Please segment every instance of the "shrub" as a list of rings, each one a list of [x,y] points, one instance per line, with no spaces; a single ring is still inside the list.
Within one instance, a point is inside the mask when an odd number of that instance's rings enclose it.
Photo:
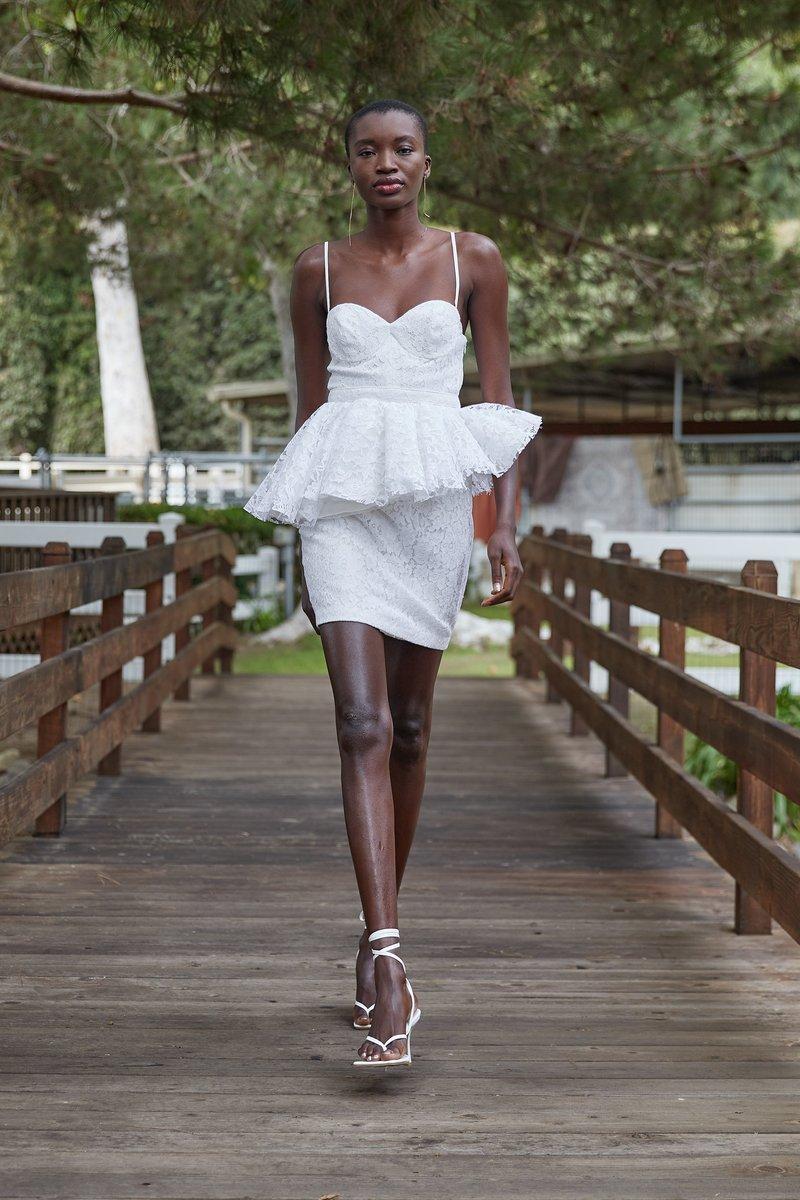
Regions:
[[[118,506],[117,516],[120,521],[155,522],[161,513],[176,512],[181,514],[188,525],[213,525],[221,529],[232,537],[238,553],[247,554],[256,552],[260,546],[273,543],[275,523],[262,521],[238,507],[220,508],[208,508],[197,505],[173,505],[161,503],[142,503]]]
[[[693,734],[689,734],[687,740],[686,768],[703,783],[718,794],[727,798],[736,795],[738,768],[734,762]],[[775,793],[774,816],[774,837],[786,836],[800,843],[800,806],[780,793]],[[789,685],[785,685],[776,694],[776,715],[778,719],[793,726],[800,727],[800,696],[792,693]]]

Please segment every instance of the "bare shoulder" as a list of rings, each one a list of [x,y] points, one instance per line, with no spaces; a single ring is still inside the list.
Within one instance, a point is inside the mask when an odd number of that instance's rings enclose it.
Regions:
[[[292,293],[294,301],[304,304],[310,303],[316,306],[324,302],[324,243],[315,243],[299,253],[294,261],[292,273]]]
[[[461,231],[456,234],[459,258],[465,273],[471,280],[473,287],[478,283],[502,278],[505,274],[505,268],[501,253],[496,243],[487,235],[470,231]]]
[[[486,266],[502,264],[502,256],[496,243],[488,236],[480,233],[469,231],[460,231],[456,235],[459,254],[464,256],[470,262],[477,266],[481,264]]]
[[[301,285],[305,282],[318,278],[320,273],[324,268],[324,244],[320,242],[307,247],[298,254],[293,265],[293,274],[296,282]]]

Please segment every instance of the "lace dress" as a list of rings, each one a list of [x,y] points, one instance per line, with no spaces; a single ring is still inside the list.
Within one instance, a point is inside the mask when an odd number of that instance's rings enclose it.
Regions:
[[[502,476],[541,427],[541,417],[503,404],[481,403],[462,408],[459,401],[466,343],[458,307],[459,279],[456,237],[451,233],[456,300],[431,299],[416,305],[391,322],[357,302],[331,304],[327,241],[324,246],[328,346],[330,351],[328,399],[300,426],[244,508],[256,517],[296,525],[300,535],[303,574],[318,625],[336,620],[365,622],[396,638],[437,649],[447,648],[465,591],[473,542],[472,495],[493,490],[493,476]]]

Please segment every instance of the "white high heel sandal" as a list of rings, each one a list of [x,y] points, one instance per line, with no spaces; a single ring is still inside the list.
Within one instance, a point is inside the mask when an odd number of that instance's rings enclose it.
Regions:
[[[411,984],[406,974],[405,983],[411,999],[411,1010],[404,1032],[392,1035],[385,1042],[368,1034],[366,1039],[386,1051],[392,1042],[402,1038],[406,1038],[406,1050],[403,1055],[392,1059],[376,1059],[372,1060],[357,1058],[352,1065],[359,1067],[387,1067],[411,1064],[411,1030],[421,1017],[422,1014],[416,1003]],[[388,946],[372,950],[373,962],[379,955],[394,958],[406,970],[403,960],[393,952],[400,947],[399,940]],[[399,929],[389,928],[376,931],[369,935],[369,941],[391,937],[399,937]]]
[[[355,1005],[363,1009],[367,1017],[371,1018],[371,1014],[375,1006],[375,1001],[369,1006],[357,999],[354,1002]],[[368,1024],[358,1024],[354,1019],[353,1027],[360,1030],[367,1030],[371,1028],[371,1019]],[[366,922],[363,911],[358,914],[358,918],[366,929]]]

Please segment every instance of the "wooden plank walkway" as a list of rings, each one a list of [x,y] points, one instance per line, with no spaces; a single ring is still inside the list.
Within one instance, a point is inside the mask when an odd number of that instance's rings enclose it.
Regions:
[[[779,930],[770,938],[737,938],[731,931],[732,883],[692,844],[651,839],[652,803],[633,781],[602,779],[602,750],[593,738],[568,739],[565,708],[541,704],[541,685],[521,680],[439,679],[424,812],[401,903],[404,952],[424,1010],[409,1071],[365,1075],[349,1067],[359,1036],[349,1023],[359,906],[344,833],[330,686],[326,678],[198,678],[190,705],[167,705],[162,735],[136,735],[124,745],[122,778],[92,780],[74,802],[61,840],[20,839],[0,854],[0,931],[3,949],[0,1126],[0,1197],[9,1198],[210,1198],[435,1200],[677,1200],[788,1200],[800,1194],[800,950]]]

